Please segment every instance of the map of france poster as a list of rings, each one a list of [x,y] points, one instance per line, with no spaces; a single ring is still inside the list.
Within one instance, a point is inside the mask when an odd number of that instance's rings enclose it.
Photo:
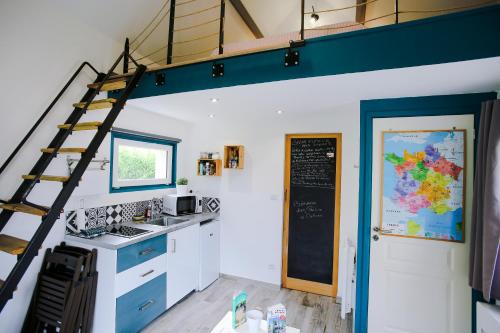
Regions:
[[[382,171],[381,219],[382,234],[459,242],[463,242],[464,218],[465,130],[442,131],[415,131],[383,132],[382,136],[383,148]]]

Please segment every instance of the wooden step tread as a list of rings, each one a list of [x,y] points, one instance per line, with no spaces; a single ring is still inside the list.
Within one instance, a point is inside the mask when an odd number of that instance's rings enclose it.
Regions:
[[[29,242],[12,236],[1,234],[0,235],[0,251],[1,251],[14,255],[18,255],[23,253]]]
[[[98,121],[94,122],[87,122],[77,123],[75,127],[74,126],[73,131],[77,131],[92,130],[98,129],[98,127],[102,125],[102,122],[96,122]],[[63,125],[58,125],[58,128],[61,129],[69,129],[71,126],[71,124],[61,124]]]
[[[65,176],[60,176],[46,175],[42,175],[39,180],[48,181],[61,182],[65,182],[69,180],[69,177]],[[22,178],[26,180],[31,180],[35,179],[35,175],[23,175]]]
[[[102,86],[100,90],[101,91],[107,91],[120,90],[125,88],[127,83],[125,79],[120,78],[118,79],[107,80]],[[91,89],[97,89],[101,83],[102,82],[98,82],[96,83],[88,84],[87,87]]]
[[[6,210],[17,212],[21,212],[33,215],[41,216],[45,216],[47,213],[47,211],[40,209],[24,204],[20,203],[19,203],[15,203],[17,204],[0,204],[0,208]]]
[[[84,153],[86,150],[86,148],[82,148],[75,147],[71,148],[60,148],[58,151],[58,153]],[[42,147],[41,152],[46,153],[53,153],[54,149],[55,148],[43,148]]]
[[[106,98],[108,99],[97,100],[90,103],[87,109],[88,110],[93,110],[104,109],[113,107],[114,103],[116,103],[117,100],[113,98]],[[85,102],[81,102],[79,103],[75,103],[74,102],[73,107],[78,108],[83,108],[86,104]]]

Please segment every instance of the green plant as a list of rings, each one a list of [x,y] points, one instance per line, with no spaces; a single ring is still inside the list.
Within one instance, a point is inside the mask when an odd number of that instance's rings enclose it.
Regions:
[[[118,175],[119,179],[155,179],[155,154],[144,149],[126,146],[119,147],[118,156]]]
[[[177,185],[188,185],[188,179],[183,177],[184,178],[179,178],[177,181]]]

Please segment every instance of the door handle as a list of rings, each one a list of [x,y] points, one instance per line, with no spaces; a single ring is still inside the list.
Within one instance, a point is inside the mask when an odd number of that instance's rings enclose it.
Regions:
[[[391,231],[387,229],[381,229],[380,227],[376,226],[374,228],[373,226],[373,231],[375,232],[389,234],[391,233]]]

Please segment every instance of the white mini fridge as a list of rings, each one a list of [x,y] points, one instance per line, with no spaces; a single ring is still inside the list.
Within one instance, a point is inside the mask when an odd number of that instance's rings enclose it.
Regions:
[[[200,261],[199,284],[199,291],[203,290],[206,288],[219,278],[220,270],[220,220],[213,220],[211,221],[203,222],[200,227]]]

